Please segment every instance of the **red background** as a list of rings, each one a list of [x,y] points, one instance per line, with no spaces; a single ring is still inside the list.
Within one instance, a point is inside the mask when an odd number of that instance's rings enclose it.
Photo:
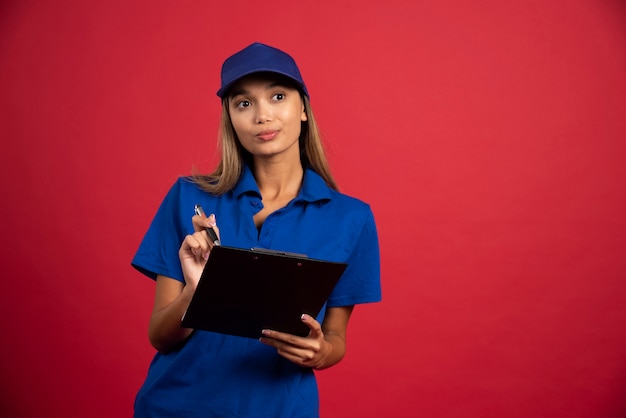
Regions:
[[[319,373],[323,417],[622,417],[626,415],[626,144],[626,6],[618,0],[518,1],[383,1],[253,2],[167,1],[45,2],[6,0],[0,4],[1,265],[2,269],[0,414],[4,416],[130,417],[133,398],[144,377],[153,352],[146,338],[154,284],[131,269],[129,262],[165,192],[178,175],[188,174],[194,164],[207,171],[216,163],[219,67],[225,57],[255,40],[273,44],[291,53],[301,65],[342,191],[370,202],[377,218],[382,254],[383,303],[358,307],[350,324],[348,356],[338,367]]]

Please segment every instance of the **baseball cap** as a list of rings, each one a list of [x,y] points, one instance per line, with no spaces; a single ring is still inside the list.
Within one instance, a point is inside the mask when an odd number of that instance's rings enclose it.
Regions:
[[[224,61],[221,72],[221,86],[217,93],[220,98],[224,97],[231,86],[236,82],[243,77],[254,73],[263,72],[269,72],[279,74],[293,80],[305,95],[309,95],[299,70],[293,58],[286,53],[276,48],[260,43],[256,42],[231,56]]]

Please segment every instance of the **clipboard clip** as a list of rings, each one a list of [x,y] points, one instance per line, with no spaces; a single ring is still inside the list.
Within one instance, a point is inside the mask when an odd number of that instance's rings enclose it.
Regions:
[[[305,254],[275,250],[256,247],[252,247],[251,250],[262,254],[266,254],[279,255],[291,257],[302,258],[307,258],[309,257]]]

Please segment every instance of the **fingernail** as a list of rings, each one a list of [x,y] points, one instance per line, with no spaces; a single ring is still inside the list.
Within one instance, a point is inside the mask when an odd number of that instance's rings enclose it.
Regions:
[[[270,331],[266,329],[264,329],[263,331],[262,329],[262,334],[268,336],[270,335]]]
[[[209,217],[209,224],[211,227],[216,226],[216,218],[214,214],[211,214]]]

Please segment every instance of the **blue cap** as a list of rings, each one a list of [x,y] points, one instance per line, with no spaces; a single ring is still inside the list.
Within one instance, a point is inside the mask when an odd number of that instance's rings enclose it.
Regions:
[[[263,72],[268,72],[280,74],[294,81],[303,93],[308,96],[309,95],[299,70],[293,58],[281,50],[259,43],[253,43],[244,49],[236,53],[225,60],[222,66],[221,77],[221,86],[217,93],[220,98],[223,98],[230,87],[236,82],[243,77],[254,73]]]

